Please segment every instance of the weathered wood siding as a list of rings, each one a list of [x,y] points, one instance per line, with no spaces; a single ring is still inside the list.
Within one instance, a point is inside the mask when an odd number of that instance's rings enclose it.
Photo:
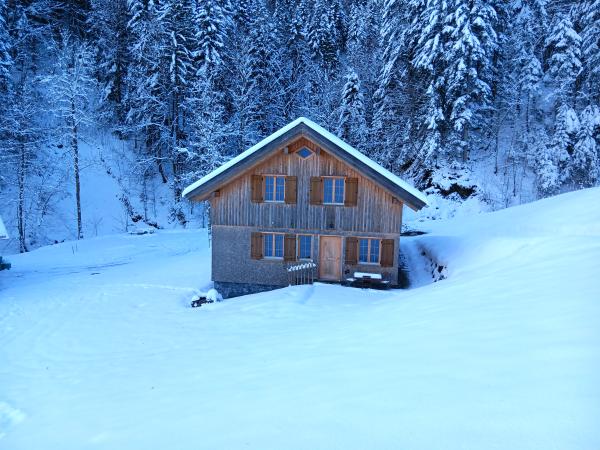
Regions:
[[[344,163],[322,150],[304,160],[290,150],[296,148],[290,144],[287,155],[282,149],[276,152],[272,157],[256,166],[248,172],[220,189],[219,194],[211,199],[211,219],[213,225],[243,226],[278,229],[285,228],[300,230],[331,230],[388,233],[400,233],[402,218],[402,202],[393,199],[392,195]],[[321,205],[309,205],[310,178],[314,176],[341,176],[358,178],[358,195],[357,206],[353,207]],[[265,203],[251,203],[251,174],[274,175],[288,175],[297,177],[297,204]]]

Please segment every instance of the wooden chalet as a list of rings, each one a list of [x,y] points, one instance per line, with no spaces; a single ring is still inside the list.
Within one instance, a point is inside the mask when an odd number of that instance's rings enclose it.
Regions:
[[[212,278],[216,288],[225,298],[282,287],[290,284],[289,269],[308,268],[314,272],[305,278],[331,282],[343,282],[356,276],[377,279],[394,287],[398,282],[399,242],[404,204],[417,211],[427,204],[422,193],[315,123],[305,118],[299,118],[186,188],[182,196],[193,201],[209,201],[212,231]]]

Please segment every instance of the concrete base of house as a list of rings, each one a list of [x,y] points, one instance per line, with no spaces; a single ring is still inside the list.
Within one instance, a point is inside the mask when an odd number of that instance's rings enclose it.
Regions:
[[[281,285],[270,285],[258,284],[244,283],[224,282],[214,281],[214,288],[221,294],[224,299],[236,297],[279,289],[285,287]]]

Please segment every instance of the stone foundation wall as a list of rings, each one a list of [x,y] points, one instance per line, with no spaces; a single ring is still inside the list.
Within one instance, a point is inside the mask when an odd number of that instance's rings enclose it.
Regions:
[[[222,295],[224,299],[257,293],[278,289],[284,286],[280,286],[259,284],[244,283],[222,282],[214,281],[214,288]]]

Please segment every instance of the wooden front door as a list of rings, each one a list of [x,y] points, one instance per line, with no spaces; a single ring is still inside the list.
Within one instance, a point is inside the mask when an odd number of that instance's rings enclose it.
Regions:
[[[321,236],[319,240],[319,275],[320,279],[331,281],[341,281],[341,265],[342,243],[341,237],[335,236]]]

